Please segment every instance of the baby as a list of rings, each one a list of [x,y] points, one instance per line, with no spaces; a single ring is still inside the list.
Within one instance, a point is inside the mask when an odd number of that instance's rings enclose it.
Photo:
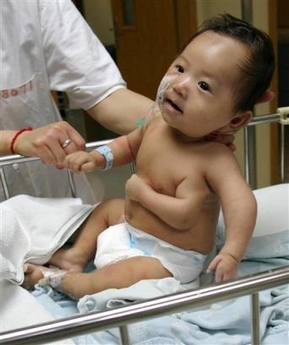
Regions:
[[[197,278],[203,269],[206,258],[214,247],[217,223],[221,206],[224,215],[226,232],[226,240],[221,250],[210,263],[208,269],[215,272],[217,283],[236,278],[239,263],[244,254],[255,225],[257,207],[253,194],[243,177],[232,151],[221,143],[206,140],[206,136],[231,135],[251,121],[253,108],[269,88],[274,69],[274,55],[271,41],[268,35],[249,24],[228,14],[224,14],[213,18],[203,24],[169,68],[160,84],[155,107],[139,127],[128,135],[117,138],[108,145],[90,152],[77,152],[67,156],[64,164],[66,168],[76,172],[91,172],[98,168],[106,169],[135,161],[137,172],[126,182],[126,197],[124,203],[120,200],[110,200],[97,207],[81,231],[73,246],[67,250],[61,249],[50,262],[68,270],[55,271],[41,266],[27,265],[26,280],[31,286],[44,276],[44,282],[52,285],[75,299],[110,288],[120,288],[129,286],[142,279],[173,277],[182,283],[188,283]],[[95,264],[97,270],[90,273],[80,272],[96,249]],[[123,214],[123,222],[118,222]]]

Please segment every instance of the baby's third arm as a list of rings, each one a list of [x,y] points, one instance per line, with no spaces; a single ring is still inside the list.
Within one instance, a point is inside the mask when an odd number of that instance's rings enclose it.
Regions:
[[[154,188],[137,175],[132,175],[126,184],[126,194],[129,199],[139,202],[144,207],[161,219],[170,226],[179,230],[188,230],[194,226],[198,218],[204,198],[204,193],[203,189],[195,190],[193,194],[188,182],[181,182],[180,186],[178,186],[174,196],[163,194],[153,189]]]

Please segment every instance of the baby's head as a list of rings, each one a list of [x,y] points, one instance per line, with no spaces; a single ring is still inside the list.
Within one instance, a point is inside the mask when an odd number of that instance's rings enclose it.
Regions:
[[[235,18],[228,14],[224,14],[205,21],[198,31],[190,40],[169,68],[164,77],[158,90],[157,102],[166,123],[191,138],[201,138],[213,132],[224,133],[233,133],[246,125],[251,119],[254,105],[263,98],[270,85],[274,69],[274,56],[272,43],[268,35],[242,20]]]
[[[273,46],[270,37],[264,32],[243,20],[234,17],[228,14],[222,14],[214,17],[206,21],[201,25],[197,32],[189,41],[184,48],[194,39],[204,33],[211,30],[218,34],[227,36],[244,44],[249,52],[246,57],[238,66],[240,70],[239,78],[236,82],[235,86],[236,102],[235,111],[241,111],[252,110],[254,106],[261,98],[268,89],[271,82],[275,67],[275,62]]]

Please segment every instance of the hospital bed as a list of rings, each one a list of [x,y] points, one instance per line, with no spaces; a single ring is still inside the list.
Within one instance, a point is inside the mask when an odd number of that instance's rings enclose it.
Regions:
[[[220,284],[212,283],[212,278],[203,274],[198,285],[180,286],[170,278],[150,282],[142,281],[129,288],[111,291],[85,297],[77,303],[57,292],[40,288],[31,294],[15,284],[8,282],[3,283],[1,310],[9,314],[4,304],[13,305],[14,296],[20,293],[24,307],[27,299],[26,313],[22,311],[27,318],[32,317],[35,303],[42,305],[40,309],[35,309],[36,316],[30,325],[24,327],[19,315],[18,327],[0,332],[0,344],[41,344],[45,343],[70,344],[121,344],[125,345],[172,344],[209,344],[220,345],[247,344],[278,345],[287,344],[289,339],[289,184],[285,181],[284,170],[285,149],[281,144],[281,175],[279,184],[254,190],[258,205],[258,217],[256,227],[248,249],[240,266],[239,279]],[[261,115],[253,119],[249,126],[254,126],[264,123],[279,122],[282,143],[284,143],[284,128],[289,122],[289,107],[278,109],[277,114]],[[36,159],[16,156],[1,157],[0,167],[10,164],[25,162]],[[218,226],[217,247],[221,245],[224,238],[223,220],[221,215]],[[0,168],[1,176],[7,198],[9,198],[9,186],[5,185],[5,175]],[[86,145],[88,150],[107,142],[102,141]],[[248,166],[248,145],[245,141],[246,162]],[[3,323],[10,318],[2,315],[0,319]],[[74,193],[73,180],[70,175],[72,193]],[[251,168],[246,167],[246,176]],[[43,319],[41,312],[46,315]]]

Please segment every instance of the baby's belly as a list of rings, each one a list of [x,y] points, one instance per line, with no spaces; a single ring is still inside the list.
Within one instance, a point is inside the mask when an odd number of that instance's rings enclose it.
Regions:
[[[203,254],[207,254],[211,252],[215,243],[215,237],[219,211],[219,207],[207,207],[202,210],[195,225],[191,229],[185,230],[180,230],[170,226],[136,202],[128,201],[125,206],[125,220],[134,227],[152,235],[160,239],[185,250],[193,250]]]

